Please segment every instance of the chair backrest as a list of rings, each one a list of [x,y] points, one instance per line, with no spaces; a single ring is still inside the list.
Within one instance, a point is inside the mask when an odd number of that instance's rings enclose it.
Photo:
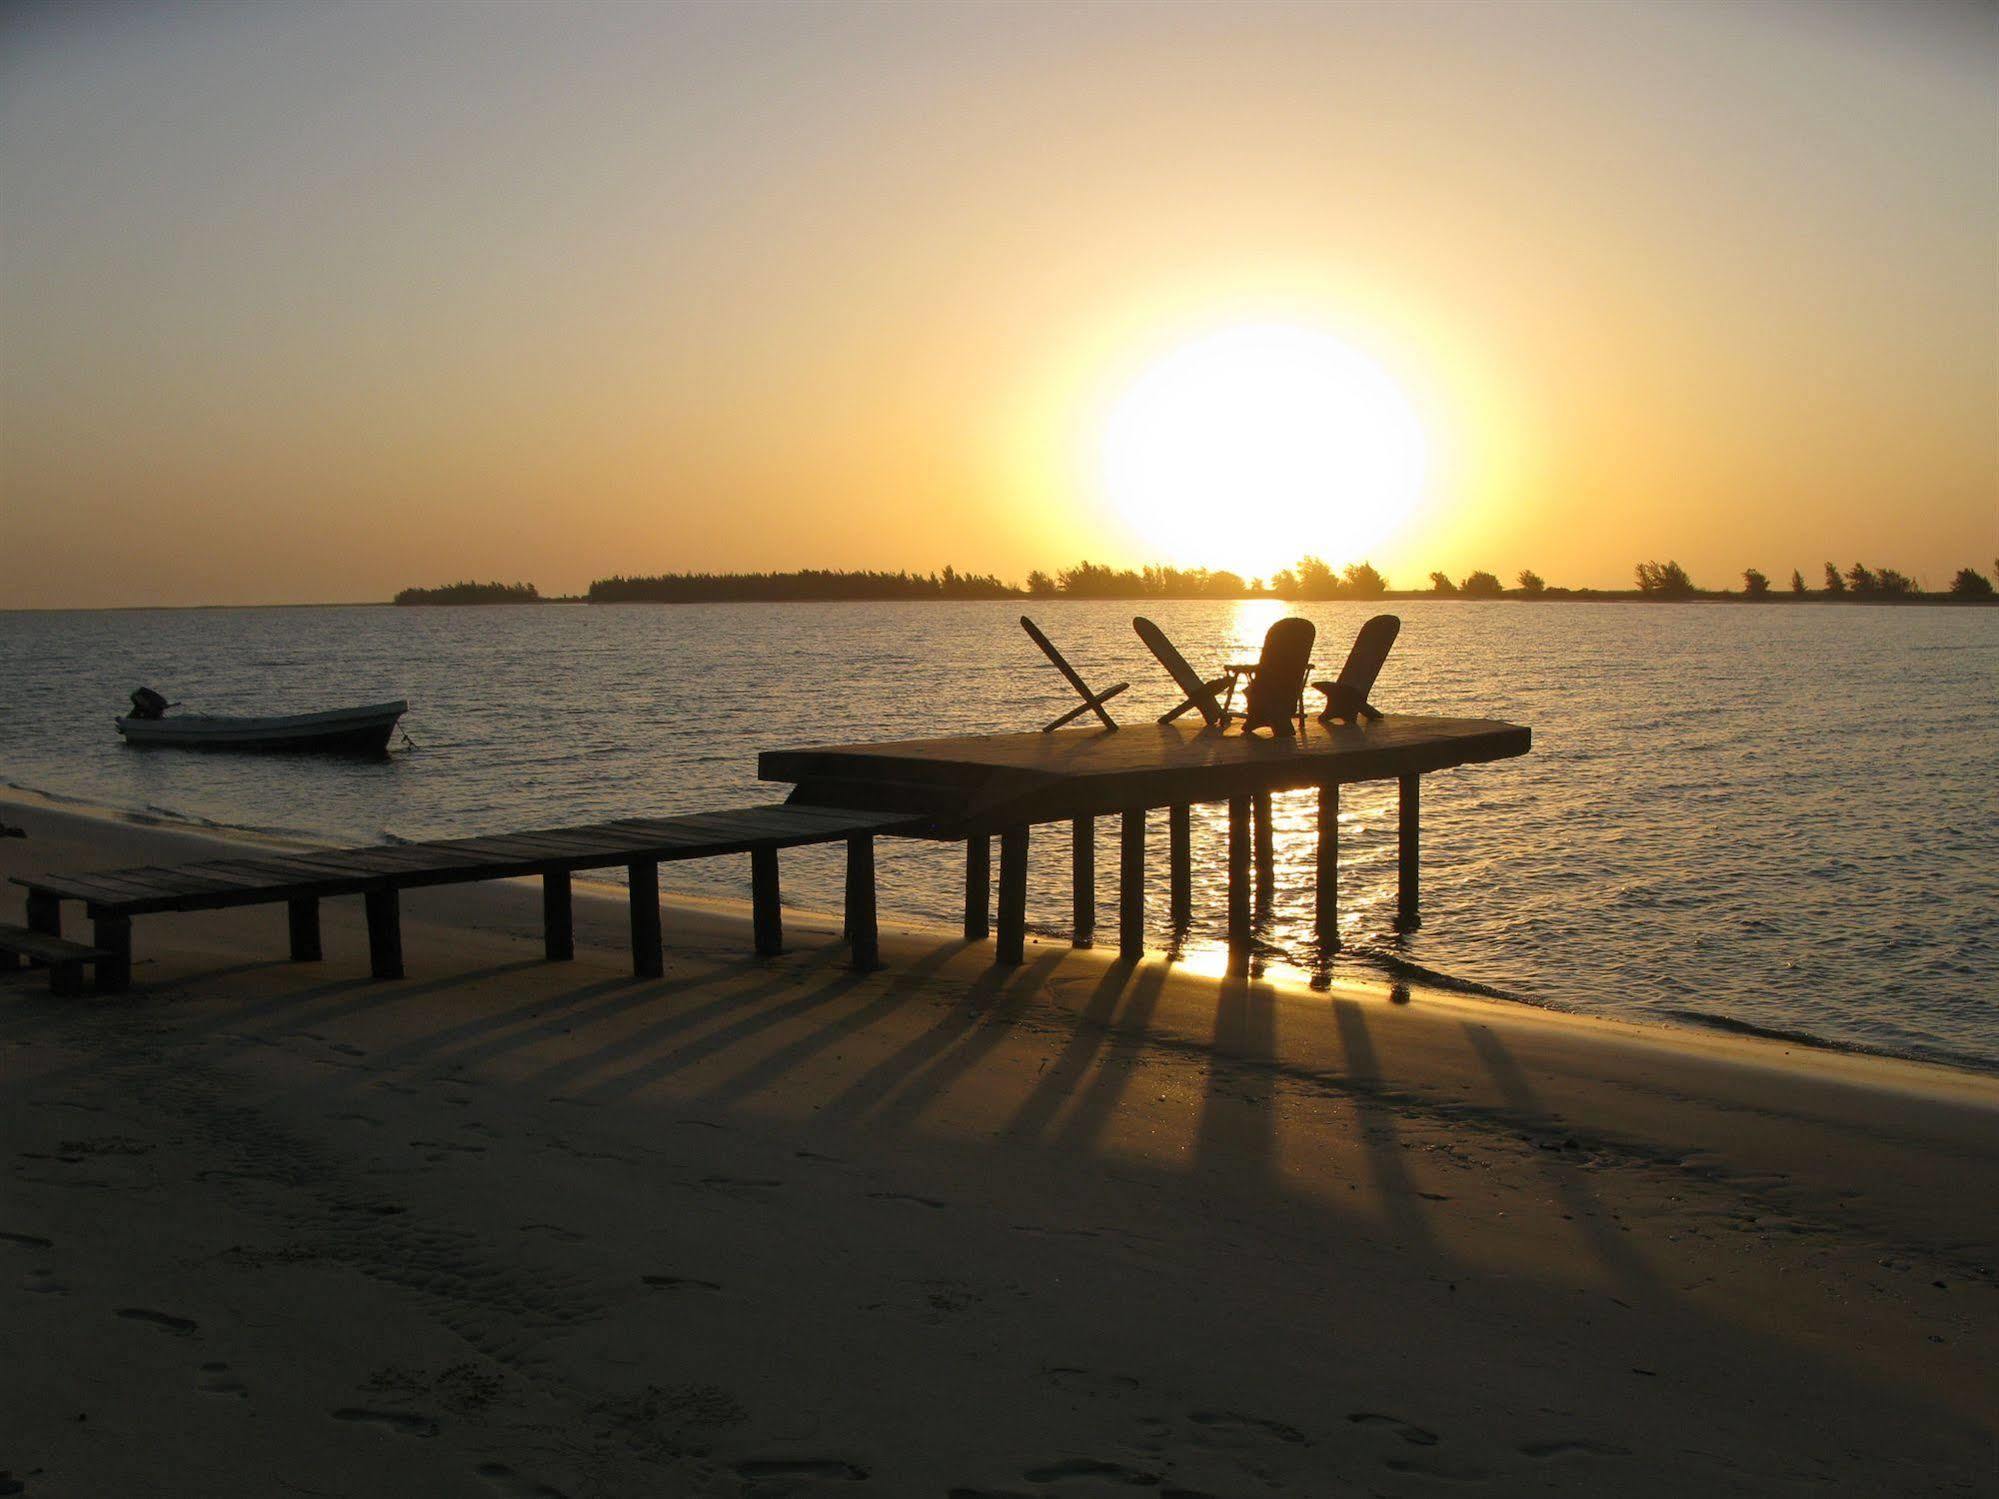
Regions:
[[[1400,617],[1384,614],[1369,619],[1358,632],[1337,680],[1340,686],[1351,690],[1362,703],[1366,701],[1399,633]]]
[[[1286,722],[1297,709],[1316,636],[1316,628],[1309,620],[1291,617],[1278,620],[1267,632],[1256,673],[1248,689],[1244,729]]]
[[[1224,714],[1221,705],[1214,697],[1214,685],[1203,681],[1156,623],[1144,617],[1133,619],[1134,630],[1187,697],[1188,702],[1198,709],[1209,727],[1222,723]],[[1178,709],[1161,718],[1162,724],[1177,715]]]

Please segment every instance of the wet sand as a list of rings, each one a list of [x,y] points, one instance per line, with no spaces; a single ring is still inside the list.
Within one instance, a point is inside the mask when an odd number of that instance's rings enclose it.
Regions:
[[[1036,943],[1016,971],[943,934],[885,929],[883,973],[847,973],[833,922],[787,911],[788,955],[754,961],[743,911],[713,904],[671,906],[665,978],[631,979],[619,900],[579,900],[577,961],[540,962],[537,892],[528,884],[411,893],[405,900],[406,981],[370,982],[358,900],[326,903],[326,962],[286,963],[283,908],[139,919],[130,996],[55,1001],[38,974],[0,979],[0,1491],[44,1495],[1127,1495],[1993,1493],[1999,1465],[1999,1080],[1740,1037],[1671,1033],[1431,994],[1287,989]],[[0,874],[213,855],[197,836],[9,803]]]

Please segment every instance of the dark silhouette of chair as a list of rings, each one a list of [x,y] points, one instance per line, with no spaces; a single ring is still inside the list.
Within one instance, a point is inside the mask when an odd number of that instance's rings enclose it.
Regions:
[[[1159,724],[1169,723],[1191,709],[1198,709],[1207,725],[1225,727],[1232,716],[1215,695],[1216,691],[1232,683],[1232,676],[1225,675],[1210,682],[1201,678],[1155,622],[1138,616],[1133,622],[1135,631],[1186,696],[1180,704],[1160,717]]]
[[[1337,679],[1312,683],[1314,689],[1326,695],[1326,709],[1318,716],[1321,723],[1330,723],[1337,719],[1357,723],[1360,719],[1379,720],[1383,715],[1368,701],[1374,684],[1399,633],[1400,621],[1396,615],[1379,615],[1368,620],[1359,631]]]
[[[1293,618],[1280,620],[1267,632],[1262,654],[1255,666],[1234,665],[1213,681],[1203,680],[1155,623],[1142,617],[1134,620],[1134,629],[1187,697],[1177,706],[1161,716],[1159,723],[1169,723],[1191,709],[1199,711],[1210,726],[1226,727],[1234,718],[1229,706],[1238,677],[1249,676],[1244,723],[1244,731],[1266,726],[1282,737],[1292,732],[1292,713],[1299,710],[1316,628],[1307,620]],[[1226,689],[1228,697],[1217,699],[1216,692]]]
[[[1269,728],[1276,737],[1289,737],[1297,731],[1293,717],[1302,718],[1302,697],[1317,628],[1308,620],[1291,616],[1275,622],[1267,632],[1257,666],[1245,692],[1245,710],[1242,727],[1245,735],[1259,728]]]
[[[1052,732],[1088,712],[1094,712],[1106,730],[1115,731],[1119,726],[1102,705],[1129,687],[1128,682],[1118,682],[1101,693],[1094,693],[1056,647],[1030,618],[1023,615],[1019,618],[1022,628],[1044,653],[1083,700],[1082,704],[1044,726],[1042,732]]]

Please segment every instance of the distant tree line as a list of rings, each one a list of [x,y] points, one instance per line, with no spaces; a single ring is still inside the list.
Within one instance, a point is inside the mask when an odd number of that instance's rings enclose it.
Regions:
[[[746,573],[669,573],[639,577],[617,576],[593,581],[585,598],[592,603],[796,602],[886,600],[997,600],[1017,598],[1137,599],[1227,599],[1270,597],[1296,601],[1378,599],[1392,593],[1387,577],[1365,560],[1337,569],[1309,554],[1271,577],[1246,579],[1234,571],[1151,566],[1123,569],[1085,560],[1051,574],[1036,569],[1021,588],[990,574],[962,573],[949,566],[930,573],[826,570]],[[1441,571],[1430,572],[1428,590],[1397,590],[1396,597],[1428,596],[1473,599],[1681,600],[1698,599],[1773,601],[1788,597],[1773,590],[1769,577],[1755,567],[1743,570],[1741,591],[1702,589],[1676,560],[1638,562],[1633,591],[1554,587],[1533,569],[1522,569],[1510,588],[1492,571],[1474,570],[1458,581]],[[1958,571],[1945,593],[1924,593],[1910,577],[1892,568],[1856,563],[1844,571],[1828,561],[1820,588],[1809,588],[1801,571],[1792,570],[1788,598],[1822,601],[1887,602],[1947,599],[1977,601],[1995,598],[1994,582],[1969,566]],[[409,588],[395,595],[396,604],[534,603],[543,601],[533,585],[461,582],[431,589]]]
[[[990,575],[962,574],[949,566],[926,575],[907,572],[818,570],[750,573],[670,573],[639,577],[616,576],[591,582],[586,598],[591,603],[653,602],[672,603],[737,601],[792,602],[876,600],[1002,599],[1021,596],[1023,591]]]
[[[534,584],[521,582],[511,583],[463,581],[432,588],[406,588],[395,594],[394,603],[400,605],[532,604],[543,602]]]

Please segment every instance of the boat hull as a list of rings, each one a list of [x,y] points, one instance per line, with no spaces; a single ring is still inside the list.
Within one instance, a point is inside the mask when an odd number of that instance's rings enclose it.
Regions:
[[[128,745],[144,748],[169,748],[262,753],[310,753],[382,756],[408,703],[397,701],[307,714],[262,717],[190,716],[153,719],[118,718],[114,723]]]

